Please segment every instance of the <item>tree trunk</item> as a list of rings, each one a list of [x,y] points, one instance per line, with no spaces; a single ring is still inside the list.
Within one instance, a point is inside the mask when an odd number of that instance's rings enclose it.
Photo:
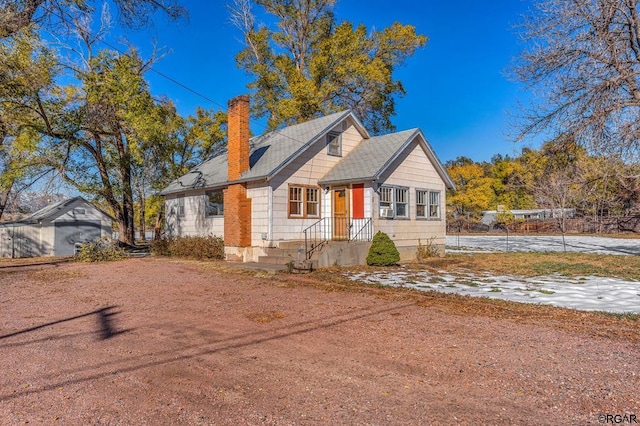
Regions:
[[[145,200],[143,196],[140,197],[139,206],[139,239],[142,241],[146,241],[146,229],[145,216],[146,204]]]
[[[154,240],[158,240],[162,238],[162,233],[164,218],[164,204],[163,202],[156,216],[156,219],[154,229]]]
[[[135,182],[135,188],[137,195],[138,200],[139,216],[138,226],[139,228],[139,240],[144,241],[146,240],[146,225],[145,221],[146,203],[144,192],[143,178],[140,173],[136,173]]]

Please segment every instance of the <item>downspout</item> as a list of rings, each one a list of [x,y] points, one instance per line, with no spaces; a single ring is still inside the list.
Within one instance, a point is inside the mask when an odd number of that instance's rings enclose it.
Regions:
[[[269,182],[267,182],[268,194],[268,202],[267,207],[268,217],[267,240],[270,247],[272,245],[273,237],[273,189]]]

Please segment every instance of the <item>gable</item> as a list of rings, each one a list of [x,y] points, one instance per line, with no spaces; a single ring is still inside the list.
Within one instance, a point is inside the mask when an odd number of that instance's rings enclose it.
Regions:
[[[359,181],[374,181],[380,179],[383,174],[387,172],[390,167],[399,167],[398,163],[394,165],[395,160],[404,155],[410,150],[413,144],[417,144],[428,159],[431,166],[449,189],[454,189],[455,187],[451,179],[419,129],[412,129],[404,131],[371,138],[364,141],[349,155],[320,179],[319,184],[345,183]]]
[[[48,205],[25,218],[19,221],[12,223],[21,224],[29,224],[43,222],[52,222],[75,208],[85,209],[85,212],[90,211],[94,217],[102,216],[102,220],[115,220],[111,216],[87,201],[82,197],[79,196]]]

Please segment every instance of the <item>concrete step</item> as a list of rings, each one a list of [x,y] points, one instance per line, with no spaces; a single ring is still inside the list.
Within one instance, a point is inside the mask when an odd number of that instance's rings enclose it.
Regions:
[[[301,247],[304,248],[305,244],[304,240],[293,240],[291,241],[282,241],[276,242],[277,246],[277,248],[287,250],[296,250]]]
[[[239,269],[260,272],[265,272],[271,274],[275,274],[276,272],[283,271],[287,269],[286,265],[269,264],[265,264],[253,262],[245,262],[247,263],[239,262],[228,262],[228,266]]]
[[[285,265],[289,262],[294,261],[292,262],[296,262],[297,258],[286,256],[259,256],[258,259],[258,263],[262,264],[266,264]]]
[[[295,249],[268,248],[267,248],[265,248],[265,253],[266,251],[267,256],[287,256],[297,260],[298,257],[305,258],[304,251],[299,254],[297,248]]]

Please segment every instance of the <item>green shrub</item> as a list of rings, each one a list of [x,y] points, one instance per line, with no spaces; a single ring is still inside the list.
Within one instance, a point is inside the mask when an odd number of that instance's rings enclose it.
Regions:
[[[96,241],[84,244],[81,245],[79,251],[75,254],[75,260],[82,262],[90,262],[111,261],[126,259],[128,256],[125,250],[117,245],[117,243],[109,238],[104,237]]]
[[[200,236],[188,236],[184,237],[176,237],[157,240],[152,241],[151,246],[151,252],[156,255],[189,258],[200,260],[207,259],[224,259],[224,242],[222,238],[214,236],[198,237]]]
[[[380,231],[378,231],[374,236],[366,260],[367,264],[371,266],[388,266],[397,264],[400,259],[399,253],[393,241],[389,237],[388,235]]]

